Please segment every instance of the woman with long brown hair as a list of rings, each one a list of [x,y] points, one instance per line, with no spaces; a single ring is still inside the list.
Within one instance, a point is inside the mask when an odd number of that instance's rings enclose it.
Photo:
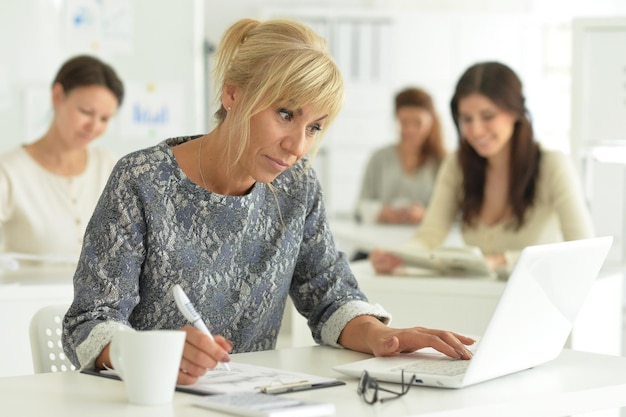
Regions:
[[[451,110],[459,136],[459,149],[445,160],[442,166],[428,213],[411,244],[432,250],[442,244],[455,221],[460,217],[462,236],[465,244],[479,247],[493,270],[507,276],[524,246],[592,237],[593,231],[592,224],[572,162],[568,156],[559,151],[547,150],[536,141],[519,78],[511,68],[498,62],[483,62],[472,66],[460,77],[451,101]],[[377,272],[390,272],[401,264],[401,260],[381,250],[372,251],[370,258]]]

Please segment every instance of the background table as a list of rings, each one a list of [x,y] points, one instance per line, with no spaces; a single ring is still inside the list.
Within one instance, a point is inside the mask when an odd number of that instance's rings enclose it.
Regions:
[[[368,252],[375,248],[385,246],[393,246],[410,240],[415,234],[417,229],[417,225],[395,224],[359,223],[351,219],[341,218],[334,218],[330,220],[330,226],[336,241],[338,248],[349,255],[357,251]],[[460,225],[455,222],[444,242],[444,246],[462,246],[463,242],[460,230]]]
[[[69,305],[73,297],[73,287],[72,282],[74,267],[70,266],[23,267],[16,271],[3,271],[0,276],[0,376],[24,375],[33,373],[29,334],[29,327],[31,318],[38,309],[47,305],[64,303]]]

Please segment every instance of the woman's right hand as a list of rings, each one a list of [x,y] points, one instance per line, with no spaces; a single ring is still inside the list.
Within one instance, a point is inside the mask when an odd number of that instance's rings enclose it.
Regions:
[[[420,223],[425,214],[425,208],[418,203],[416,203],[405,207],[385,206],[380,212],[377,220],[379,223],[402,224],[416,224]]]
[[[187,385],[197,382],[198,378],[206,373],[207,370],[215,368],[220,362],[230,362],[229,352],[233,349],[233,344],[227,339],[216,334],[213,339],[206,334],[192,326],[186,325],[181,329],[187,333],[177,381],[178,384]]]
[[[369,259],[376,272],[380,274],[387,274],[391,273],[398,267],[402,264],[402,259],[391,254],[381,249],[375,249],[370,252]]]
[[[492,271],[496,271],[503,266],[507,265],[507,260],[503,253],[499,253],[501,254],[487,254],[484,256],[487,263]]]

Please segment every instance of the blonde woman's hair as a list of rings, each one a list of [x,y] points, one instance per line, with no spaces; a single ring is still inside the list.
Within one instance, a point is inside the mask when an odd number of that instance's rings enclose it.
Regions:
[[[217,49],[215,59],[214,76],[219,110],[214,114],[218,125],[224,122],[228,113],[220,101],[222,89],[228,85],[237,86],[242,93],[236,103],[236,111],[228,114],[235,128],[228,132],[227,151],[232,161],[237,162],[248,144],[250,136],[250,118],[255,114],[273,106],[286,106],[296,108],[308,105],[313,112],[328,115],[325,124],[326,128],[338,113],[343,103],[344,87],[340,71],[328,51],[326,41],[307,26],[295,20],[278,19],[262,22],[252,19],[243,19],[236,22],[225,32]],[[322,135],[318,135],[312,148],[309,156],[314,155],[319,146]]]

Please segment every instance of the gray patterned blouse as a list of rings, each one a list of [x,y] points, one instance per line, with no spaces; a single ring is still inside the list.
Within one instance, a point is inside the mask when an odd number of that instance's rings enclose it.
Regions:
[[[306,168],[303,159],[272,182],[275,195],[267,184],[256,183],[246,196],[225,196],[210,192],[191,181],[178,166],[170,147],[198,137],[184,137],[166,140],[153,147],[131,153],[118,161],[88,225],[80,258],[74,278],[74,300],[63,322],[63,341],[66,354],[76,366],[89,367],[121,325],[139,329],[177,329],[188,323],[177,309],[170,290],[178,282],[214,334],[222,335],[234,342],[234,353],[275,348],[287,297],[291,296],[298,311],[306,317],[316,342],[336,346],[339,334],[347,322],[356,316],[370,314],[387,323],[391,317],[379,306],[370,304],[360,290],[343,253],[337,251],[326,217],[321,188],[313,170]]]

